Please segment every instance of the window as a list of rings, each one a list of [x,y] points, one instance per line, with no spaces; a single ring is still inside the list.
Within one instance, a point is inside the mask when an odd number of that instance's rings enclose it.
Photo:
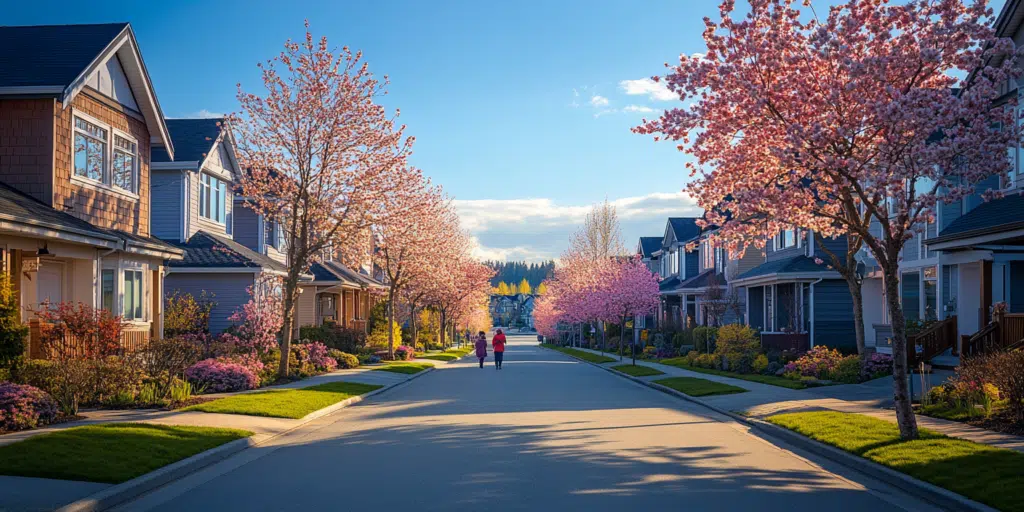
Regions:
[[[921,317],[920,312],[920,272],[916,270],[909,272],[902,273],[901,286],[901,301],[905,318],[908,320],[918,321]]]
[[[105,186],[118,189],[133,194],[137,193],[138,157],[138,146],[136,141],[128,136],[115,132],[108,127],[75,114],[73,118],[73,177],[93,181]]]
[[[283,227],[279,222],[268,221],[266,227],[266,238],[265,243],[270,246],[273,247],[279,251],[283,251],[285,238]]]
[[[226,182],[206,173],[201,175],[199,210],[201,217],[223,224],[225,223],[226,215]]]
[[[142,270],[124,270],[124,277],[123,319],[127,320],[143,320],[143,301]]]
[[[938,320],[937,289],[937,272],[936,267],[928,267],[923,269],[923,275],[924,313],[924,320]]]
[[[104,170],[106,166],[108,130],[76,116],[74,120],[74,175],[102,182],[104,178]]]
[[[722,273],[724,269],[725,253],[725,248],[717,248],[716,251],[715,262],[714,266],[716,273]]]
[[[133,141],[115,134],[114,138],[113,175],[113,184],[120,188],[135,193],[135,166],[137,159],[137,146]]]
[[[112,269],[103,269],[101,272],[101,307],[114,314],[115,290],[115,271]]]
[[[797,246],[796,235],[796,231],[793,229],[788,229],[780,232],[776,237],[775,250],[781,250]]]

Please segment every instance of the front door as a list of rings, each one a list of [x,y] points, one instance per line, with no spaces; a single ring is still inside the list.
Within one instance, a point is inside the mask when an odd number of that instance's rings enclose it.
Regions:
[[[964,335],[973,335],[983,326],[979,324],[981,316],[980,311],[982,304],[980,296],[982,273],[981,262],[972,262],[959,265],[959,277],[957,298],[958,302],[958,308],[957,319],[959,334]]]
[[[37,283],[38,297],[39,304],[46,303],[55,304],[63,301],[63,288],[65,267],[62,262],[50,261],[43,261],[37,273],[38,285]]]

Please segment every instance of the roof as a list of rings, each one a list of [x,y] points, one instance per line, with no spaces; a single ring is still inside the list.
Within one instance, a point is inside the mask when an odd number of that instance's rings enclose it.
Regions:
[[[80,25],[9,26],[0,27],[0,87],[32,87],[55,86],[67,87],[86,70],[95,59],[129,24],[119,23]]]
[[[663,237],[658,236],[656,237],[640,237],[639,248],[640,248],[641,256],[646,257],[651,257],[653,253],[661,249],[661,245]]]
[[[686,242],[700,235],[701,230],[697,223],[698,218],[680,217],[675,217],[667,219],[676,237],[677,241],[682,242]]]
[[[105,230],[116,235],[126,241],[128,245],[132,245],[150,249],[182,255],[183,251],[178,247],[174,245],[155,237],[139,235],[121,230],[116,230],[110,229]]]
[[[339,281],[360,287],[384,287],[382,283],[363,273],[356,271],[341,263],[336,261],[329,261],[315,264],[310,268],[316,280],[333,281]]]
[[[659,284],[659,292],[665,292],[674,291],[680,283],[680,281],[677,276],[673,276],[663,280]]]
[[[287,272],[287,266],[267,256],[258,253],[233,240],[201,230],[196,233],[185,243],[174,244],[180,248],[185,250],[184,260],[172,262],[170,267],[236,268],[260,268],[280,272]]]
[[[821,264],[816,263],[814,258],[803,255],[800,255],[789,258],[766,262],[746,272],[735,279],[735,281],[776,274],[789,274],[819,272],[833,272],[823,261]]]
[[[726,282],[724,275],[720,273],[716,274],[713,269],[709,269],[681,283],[677,288],[682,289],[694,289],[707,288],[712,282],[714,277],[719,286]]]
[[[223,128],[217,124],[225,122],[223,118],[201,118],[199,119],[167,119],[166,121],[175,151],[174,160],[181,162],[202,162],[212,149]],[[155,146],[152,150],[151,162],[171,162],[172,160],[163,147]]]
[[[955,220],[935,237],[924,241],[928,244],[987,234],[1024,228],[1024,194],[1015,194],[983,203]]]

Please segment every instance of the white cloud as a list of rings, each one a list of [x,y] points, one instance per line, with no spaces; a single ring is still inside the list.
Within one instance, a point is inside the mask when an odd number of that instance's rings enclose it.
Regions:
[[[654,112],[654,109],[646,106],[638,105],[632,105],[632,104],[622,108],[623,112],[638,113],[649,113]]]
[[[590,100],[591,106],[596,107],[601,107],[609,105],[609,100],[605,97],[598,95],[593,95]]]
[[[476,245],[475,254],[484,259],[506,259],[534,261],[557,258],[566,248],[570,234],[580,226],[593,205],[580,205],[560,204],[549,198],[506,199],[455,200],[464,227],[470,231]],[[628,248],[634,246],[639,236],[661,236],[668,216],[695,216],[701,213],[694,200],[681,191],[622,198],[611,201],[616,207],[622,228],[624,241]]]
[[[190,113],[187,117],[190,118],[220,118],[225,116],[225,114],[211,111],[206,109],[202,109],[197,112]]]
[[[622,80],[619,84],[620,88],[628,95],[647,95],[651,100],[666,101],[677,99],[677,95],[668,89],[664,82],[656,82],[650,78],[644,78],[635,80]]]

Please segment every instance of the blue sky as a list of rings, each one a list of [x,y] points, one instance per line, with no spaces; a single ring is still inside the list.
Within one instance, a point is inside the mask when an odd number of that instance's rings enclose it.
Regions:
[[[695,212],[679,193],[686,179],[682,156],[672,146],[630,133],[629,128],[675,103],[643,82],[628,82],[658,74],[681,53],[702,52],[703,16],[717,16],[717,0],[579,1],[575,0],[498,2],[484,1],[258,1],[92,2],[88,3],[57,1],[8,4],[1,22],[9,25],[131,21],[166,116],[183,117],[235,111],[236,82],[251,90],[259,86],[256,64],[277,54],[286,39],[303,36],[303,20],[309,18],[315,35],[326,35],[332,44],[362,50],[373,72],[390,76],[392,83],[384,104],[402,109],[402,120],[417,139],[413,162],[457,198],[464,220],[481,244],[481,256],[535,259],[557,255],[589,205],[607,198],[619,204],[627,244],[633,245],[638,235],[661,235],[667,215]]]

